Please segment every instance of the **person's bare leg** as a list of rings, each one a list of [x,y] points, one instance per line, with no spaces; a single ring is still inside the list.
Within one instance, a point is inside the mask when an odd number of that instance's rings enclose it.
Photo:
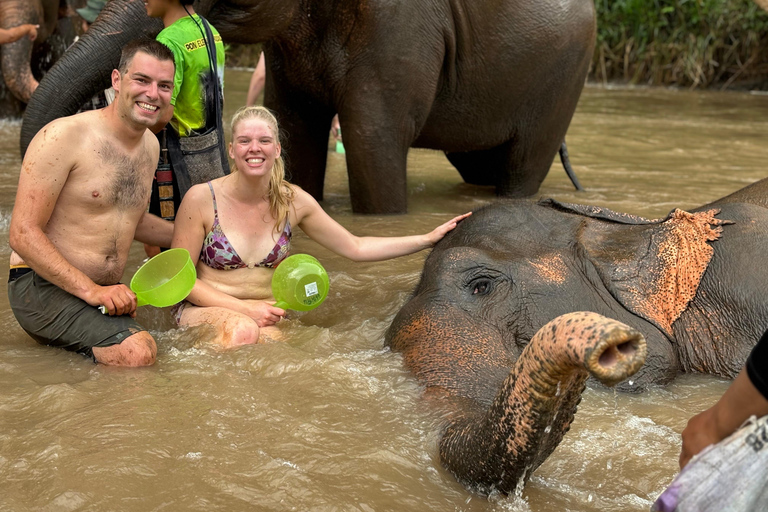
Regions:
[[[195,326],[205,324],[214,326],[216,330],[216,336],[213,342],[225,348],[267,341],[260,338],[261,330],[255,320],[245,315],[226,308],[218,307],[202,307],[187,305],[183,310],[180,320],[180,326]]]
[[[93,352],[95,359],[102,364],[114,366],[126,366],[130,367],[149,366],[153,364],[156,360],[157,348],[155,341],[151,335],[145,331],[141,331],[127,338],[119,344],[114,345],[107,347],[94,347]]]

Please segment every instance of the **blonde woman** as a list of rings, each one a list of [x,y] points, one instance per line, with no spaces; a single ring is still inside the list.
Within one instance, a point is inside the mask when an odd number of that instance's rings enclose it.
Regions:
[[[234,166],[232,174],[192,187],[183,199],[176,217],[173,246],[187,248],[197,268],[198,279],[188,299],[176,307],[174,313],[180,327],[211,323],[217,330],[215,342],[226,347],[255,343],[285,315],[285,310],[273,306],[275,301],[271,294],[271,279],[274,268],[289,254],[292,230],[298,226],[311,238],[335,253],[355,261],[379,261],[413,253],[432,246],[469,214],[456,217],[424,235],[397,237],[357,237],[333,220],[308,193],[286,181],[277,121],[270,111],[262,107],[249,106],[236,111],[231,123],[232,139],[228,149]]]

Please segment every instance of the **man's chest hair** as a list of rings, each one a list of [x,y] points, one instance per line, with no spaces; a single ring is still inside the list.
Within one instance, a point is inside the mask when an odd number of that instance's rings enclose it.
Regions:
[[[97,163],[102,167],[101,177],[97,178],[103,199],[110,204],[122,209],[129,209],[146,207],[150,191],[150,177],[155,168],[149,153],[143,146],[134,155],[130,155],[105,141],[101,141],[98,153],[101,161]]]

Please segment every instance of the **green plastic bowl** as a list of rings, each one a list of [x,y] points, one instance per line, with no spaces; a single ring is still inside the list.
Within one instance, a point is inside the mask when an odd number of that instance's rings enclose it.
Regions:
[[[273,295],[277,301],[275,307],[300,311],[308,311],[317,307],[326,299],[329,289],[329,276],[317,259],[307,254],[294,254],[282,261],[275,270],[272,279],[271,286]]]
[[[165,307],[173,305],[185,299],[191,291],[196,281],[196,271],[188,251],[182,248],[174,248],[163,252],[151,258],[138,269],[131,280],[130,287],[137,297],[138,306],[149,305],[157,307]]]

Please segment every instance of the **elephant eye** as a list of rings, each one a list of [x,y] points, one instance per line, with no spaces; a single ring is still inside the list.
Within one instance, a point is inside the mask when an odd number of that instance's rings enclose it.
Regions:
[[[478,280],[473,283],[473,288],[472,295],[487,295],[491,290],[492,286],[490,280]]]

